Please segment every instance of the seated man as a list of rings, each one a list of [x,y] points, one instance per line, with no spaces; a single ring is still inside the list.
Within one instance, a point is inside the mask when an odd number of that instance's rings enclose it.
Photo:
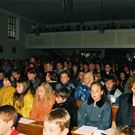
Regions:
[[[9,105],[4,105],[6,106],[1,106],[0,109],[0,135],[17,135],[20,133],[15,129],[14,125],[16,124],[17,118],[17,113],[14,107],[13,107]]]
[[[112,76],[111,76],[105,79],[105,86],[106,90],[105,88],[105,93],[108,99],[111,103],[118,103],[119,101],[119,97],[122,93],[116,86],[115,82],[115,78]]]
[[[58,108],[53,110],[45,117],[44,124],[43,135],[67,135],[69,131],[70,120],[70,116],[68,112],[64,109],[63,109]]]

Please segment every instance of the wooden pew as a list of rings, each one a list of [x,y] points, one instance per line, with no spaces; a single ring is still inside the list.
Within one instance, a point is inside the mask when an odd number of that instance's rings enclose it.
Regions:
[[[18,131],[21,133],[29,135],[42,135],[43,133],[43,125],[34,123],[30,124],[27,124],[19,123],[17,127]]]

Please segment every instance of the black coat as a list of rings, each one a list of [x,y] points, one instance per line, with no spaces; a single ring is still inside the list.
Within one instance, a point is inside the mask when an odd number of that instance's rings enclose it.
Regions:
[[[116,124],[119,128],[119,126],[130,125],[135,125],[135,123],[133,123],[132,118],[132,112],[133,98],[133,94],[131,93],[127,93],[122,95],[119,97],[119,108],[117,114],[116,120]]]

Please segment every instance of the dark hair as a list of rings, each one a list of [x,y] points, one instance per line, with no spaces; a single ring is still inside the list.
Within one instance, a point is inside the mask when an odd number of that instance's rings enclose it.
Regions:
[[[62,74],[66,74],[69,78],[71,77],[71,73],[67,70],[63,70],[65,71],[61,72],[60,77]]]
[[[62,98],[62,99],[66,99],[64,98],[68,99],[70,95],[70,91],[66,88],[61,88],[63,89],[59,90],[56,92],[56,96],[58,96]]]

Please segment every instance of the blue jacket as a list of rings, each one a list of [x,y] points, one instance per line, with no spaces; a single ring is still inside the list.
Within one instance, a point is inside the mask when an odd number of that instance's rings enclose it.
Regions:
[[[88,86],[84,85],[81,83],[76,87],[75,94],[75,98],[76,100],[80,100],[87,101],[90,95],[90,88]]]
[[[108,102],[107,102],[105,98],[101,98],[95,105],[93,99],[90,97],[86,103],[86,101],[82,103],[82,104],[78,111],[78,126],[86,125],[87,126],[93,126],[103,130],[107,129],[111,127],[112,119],[112,115],[111,104]]]

